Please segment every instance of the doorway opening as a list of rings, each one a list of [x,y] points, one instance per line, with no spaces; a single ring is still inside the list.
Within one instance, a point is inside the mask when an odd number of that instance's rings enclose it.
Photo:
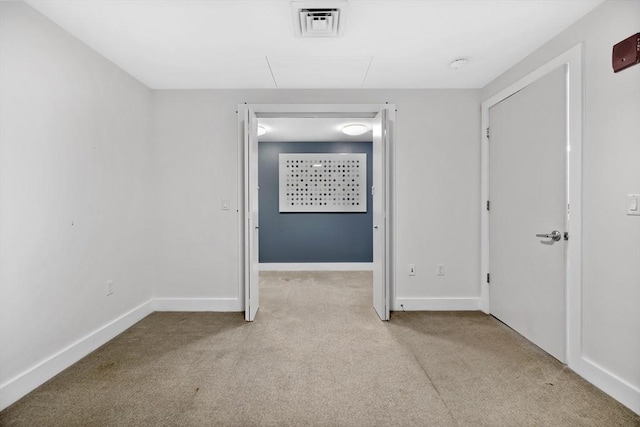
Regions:
[[[373,261],[373,227],[372,208],[373,196],[369,190],[373,182],[372,153],[372,118],[258,118],[258,132],[259,216],[260,229],[259,248],[259,267],[261,271],[314,271],[371,270]],[[362,132],[356,135],[345,134],[342,129],[355,123],[362,125]]]
[[[389,320],[393,250],[392,191],[393,122],[395,118],[395,108],[390,104],[338,105],[239,105],[239,162],[242,170],[239,200],[244,202],[240,210],[241,226],[239,231],[241,264],[239,290],[245,297],[245,320],[253,321],[259,308],[259,286],[261,220],[275,220],[267,215],[274,212],[273,205],[269,213],[260,213],[260,197],[266,197],[272,205],[276,202],[273,188],[264,196],[259,181],[260,148],[258,126],[268,129],[289,120],[307,121],[307,132],[311,123],[327,120],[344,125],[355,120],[370,124],[371,133],[363,138],[371,141],[352,141],[358,144],[347,147],[348,140],[329,149],[331,141],[324,141],[325,146],[307,147],[309,137],[300,134],[287,138],[299,139],[297,149],[291,150],[275,145],[270,148],[278,158],[278,216],[275,221],[286,228],[286,220],[297,219],[304,232],[301,237],[312,247],[315,239],[308,233],[315,231],[317,236],[341,234],[336,228],[357,224],[360,235],[366,237],[359,254],[350,260],[335,258],[338,262],[327,265],[350,265],[353,270],[369,269],[373,270],[373,306],[381,320]],[[306,213],[318,215],[324,212],[336,212],[334,224],[324,224]],[[326,250],[332,251],[330,241],[320,259],[300,265],[307,270],[309,264],[322,265],[334,255],[327,255]],[[301,261],[289,251],[283,255],[295,261],[276,266],[288,265],[287,269],[296,269],[296,263]],[[295,163],[297,175],[286,174],[287,161]],[[265,248],[273,242],[273,229],[264,234],[269,241]],[[288,179],[290,185],[296,185],[295,191],[286,189]],[[266,270],[268,265],[277,263],[263,261],[262,265]],[[271,170],[270,180],[274,181],[275,170]],[[275,182],[264,182],[272,188]],[[281,215],[283,212],[302,215]],[[371,177],[365,180],[368,169]],[[368,250],[366,239],[371,242]],[[368,143],[369,149],[362,152]]]

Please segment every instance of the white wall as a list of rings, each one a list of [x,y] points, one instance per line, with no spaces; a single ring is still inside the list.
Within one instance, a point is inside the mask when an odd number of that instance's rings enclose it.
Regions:
[[[480,99],[478,90],[204,90],[200,91],[154,91],[154,148],[156,193],[153,207],[157,220],[154,235],[156,284],[155,297],[168,300],[174,308],[177,298],[193,299],[181,307],[242,310],[238,284],[238,140],[236,106],[242,103],[391,103],[397,105],[396,142],[396,182],[397,266],[396,297],[404,303],[405,309],[454,308],[476,309],[479,295],[479,231]],[[406,271],[409,263],[416,264],[417,276],[409,277]],[[231,200],[231,211],[221,211],[221,199]],[[436,276],[436,265],[445,263],[446,276]]]
[[[0,2],[0,236],[0,409],[108,339],[145,314],[145,310],[130,311],[150,300],[149,212],[151,91],[22,2]],[[107,298],[105,280],[114,279],[115,293]]]
[[[611,65],[611,49],[614,44],[636,33],[640,27],[640,1],[608,1],[484,88],[481,95],[484,100],[580,42],[584,43],[584,90],[583,237],[582,340],[581,359],[573,369],[638,412],[640,406],[640,217],[626,215],[626,195],[640,192],[640,65],[614,74]]]

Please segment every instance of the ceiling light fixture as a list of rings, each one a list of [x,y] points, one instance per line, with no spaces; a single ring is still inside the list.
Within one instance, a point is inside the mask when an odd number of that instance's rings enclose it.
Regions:
[[[452,69],[457,70],[461,68],[467,64],[468,60],[464,58],[460,58],[453,61],[452,61],[450,65]]]
[[[266,134],[267,133],[267,129],[266,128],[262,126],[258,126],[257,129],[257,134],[258,136],[262,136]]]
[[[347,135],[354,136],[356,136],[361,135],[365,133],[369,130],[367,126],[363,124],[350,124],[346,125],[342,128],[342,132]]]

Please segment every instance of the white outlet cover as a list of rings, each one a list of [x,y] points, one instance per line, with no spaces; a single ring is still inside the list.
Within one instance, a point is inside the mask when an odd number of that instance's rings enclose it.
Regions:
[[[414,276],[416,275],[416,271],[415,264],[409,264],[409,276]]]
[[[628,194],[627,207],[627,215],[638,216],[640,216],[640,194]]]

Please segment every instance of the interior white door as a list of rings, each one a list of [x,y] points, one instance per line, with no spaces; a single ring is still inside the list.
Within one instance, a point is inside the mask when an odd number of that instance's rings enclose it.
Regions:
[[[373,307],[382,320],[389,320],[389,255],[388,246],[389,242],[388,235],[388,179],[389,163],[388,159],[389,139],[389,127],[388,110],[382,109],[373,120],[373,136],[372,153],[373,175],[372,191],[373,197]]]
[[[244,205],[245,209],[245,257],[244,261],[245,267],[245,321],[254,321],[259,306],[259,276],[258,272],[259,254],[259,220],[258,210],[259,202],[258,167],[258,153],[257,118],[253,110],[247,108],[244,120],[244,141],[245,197]]]
[[[489,165],[489,187],[490,207],[489,216],[490,308],[493,315],[550,354],[561,361],[566,362],[565,277],[565,255],[568,242],[563,239],[567,226],[567,112],[566,67],[562,66],[497,104],[490,109]],[[536,236],[553,234],[558,237]]]

